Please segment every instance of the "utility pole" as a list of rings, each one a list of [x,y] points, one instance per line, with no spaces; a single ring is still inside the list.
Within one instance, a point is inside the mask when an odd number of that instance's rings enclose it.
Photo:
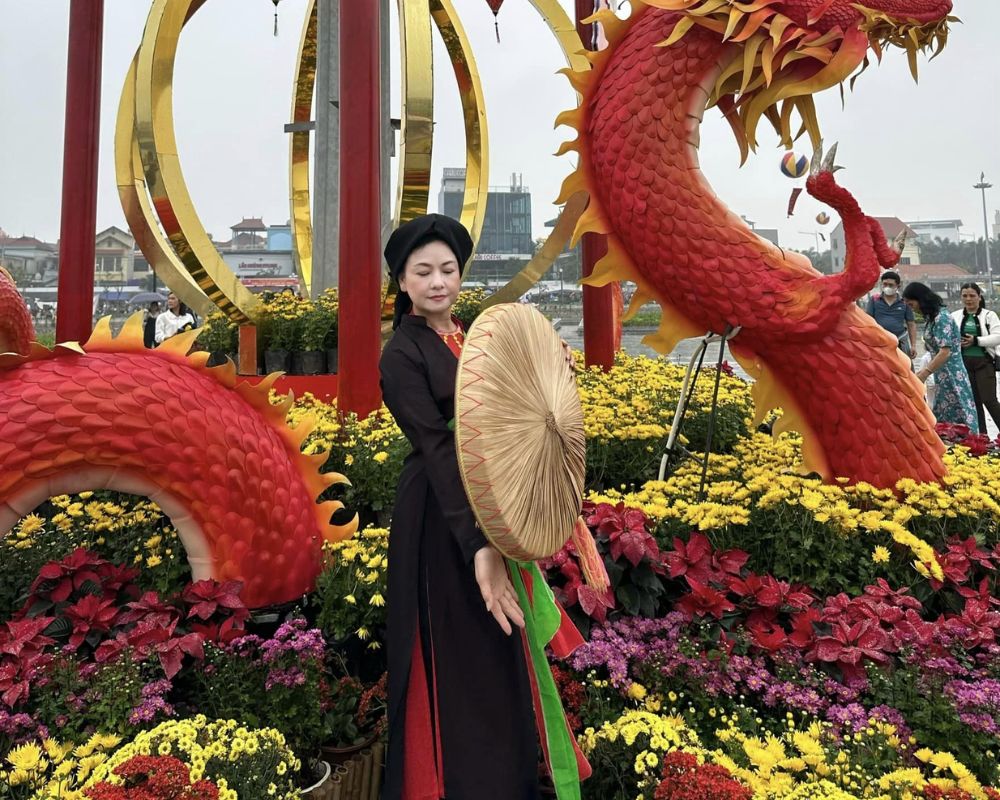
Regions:
[[[314,299],[319,297],[325,289],[339,286],[339,235],[340,99],[340,0],[317,0],[317,62],[315,91],[316,101],[314,197],[312,220],[313,226],[313,262],[312,295]]]
[[[985,173],[981,173],[980,180],[973,188],[981,191],[982,197],[985,243],[987,284],[986,291],[988,300],[992,300],[993,292],[990,247],[990,240],[988,219],[985,194],[987,189],[992,188],[992,184],[985,181]]]
[[[57,322],[57,341],[86,341],[92,332],[95,259],[95,235],[97,208],[98,159],[104,7],[103,0],[73,0],[70,5],[61,219],[59,259]]]

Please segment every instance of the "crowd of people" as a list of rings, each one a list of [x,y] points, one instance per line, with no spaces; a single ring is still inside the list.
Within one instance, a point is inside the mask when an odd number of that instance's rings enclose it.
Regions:
[[[987,433],[987,413],[1000,428],[1000,401],[997,396],[997,369],[1000,363],[1000,317],[986,306],[982,288],[975,282],[964,283],[961,288],[962,308],[948,314],[943,298],[923,283],[910,282],[900,294],[900,275],[893,270],[882,274],[881,292],[869,299],[866,310],[878,324],[896,337],[900,348],[913,362],[917,377],[928,386],[928,398],[938,422],[966,425],[974,432]],[[917,314],[923,319],[924,356],[917,358]]]

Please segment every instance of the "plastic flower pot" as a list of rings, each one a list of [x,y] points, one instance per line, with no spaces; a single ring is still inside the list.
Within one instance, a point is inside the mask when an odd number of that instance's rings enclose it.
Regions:
[[[332,772],[332,766],[326,761],[320,761],[318,764],[319,770],[318,779],[311,785],[300,789],[300,795],[313,797],[319,800],[326,800],[330,795],[326,788],[329,783]]]
[[[206,365],[210,367],[220,366],[226,363],[226,361],[229,355],[226,351],[211,351],[207,360]]]
[[[307,351],[305,352],[295,352],[292,356],[292,374],[299,375],[314,375],[326,372],[326,354],[322,351]]]
[[[290,355],[289,351],[283,350],[267,350],[264,353],[265,374],[269,374],[275,372],[289,372],[289,367]]]

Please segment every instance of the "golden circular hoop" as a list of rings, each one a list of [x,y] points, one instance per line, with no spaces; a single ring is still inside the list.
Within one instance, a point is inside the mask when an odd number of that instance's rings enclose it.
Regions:
[[[248,322],[258,301],[222,259],[199,220],[180,168],[173,124],[172,92],[173,72],[179,38],[184,25],[207,0],[154,0],[140,46],[124,84],[116,128],[116,169],[119,194],[128,223],[150,265],[186,304],[204,313],[217,306],[236,322]],[[483,90],[469,39],[450,0],[398,0],[403,65],[403,112],[401,118],[400,174],[394,218],[395,225],[426,212],[430,191],[430,172],[433,144],[433,96],[431,19],[445,43],[459,89],[466,133],[466,176],[461,220],[478,242],[484,221],[488,188],[488,134]],[[289,163],[293,254],[296,270],[305,291],[312,289],[312,229],[308,130],[292,130]],[[310,0],[300,42],[291,114],[292,123],[307,123],[311,115],[315,88],[317,37],[316,0]],[[575,26],[557,0],[529,0],[557,39],[570,66],[577,70],[588,65]],[[538,254],[502,291],[503,297],[520,295],[538,280],[565,244],[554,242]],[[395,287],[389,285],[383,308],[389,305]],[[568,226],[557,226],[550,240]]]

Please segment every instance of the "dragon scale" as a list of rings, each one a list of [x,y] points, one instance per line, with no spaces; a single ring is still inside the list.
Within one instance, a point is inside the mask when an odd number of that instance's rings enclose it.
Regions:
[[[328,453],[305,455],[300,447],[314,425],[305,419],[293,430],[284,422],[292,397],[272,405],[268,393],[277,374],[256,385],[237,381],[234,364],[207,368],[207,353],[188,353],[199,331],[178,334],[153,351],[143,347],[141,314],[130,317],[118,337],[112,337],[108,320],[101,320],[87,344],[65,343],[50,350],[34,342],[30,316],[7,273],[0,275],[0,537],[48,497],[100,488],[147,496],[168,514],[184,545],[195,579],[239,580],[243,583],[242,598],[250,608],[290,601],[311,590],[322,565],[323,543],[353,535],[358,520],[342,525],[331,525],[331,515],[343,505],[336,501],[316,502],[328,486],[347,481],[336,473],[319,473]]]

